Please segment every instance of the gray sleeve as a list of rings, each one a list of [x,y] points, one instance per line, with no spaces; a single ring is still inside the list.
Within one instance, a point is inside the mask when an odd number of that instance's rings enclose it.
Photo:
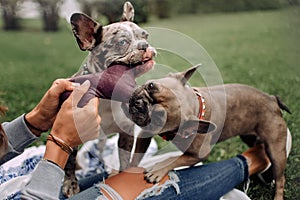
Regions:
[[[26,125],[24,119],[24,114],[10,122],[4,122],[2,125],[8,139],[8,151],[5,156],[1,159],[0,160],[0,165],[9,160],[21,154],[27,146],[37,139],[37,137],[32,133],[31,132]]]
[[[64,171],[58,166],[52,163],[45,160],[41,160],[35,170],[32,172],[32,176],[31,179],[21,192],[21,199],[30,200],[58,200],[62,184],[64,177]]]

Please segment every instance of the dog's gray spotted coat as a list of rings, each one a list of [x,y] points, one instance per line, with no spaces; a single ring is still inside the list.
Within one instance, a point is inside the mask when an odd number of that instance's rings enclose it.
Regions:
[[[131,66],[134,71],[135,76],[138,76],[150,69],[154,63],[149,61],[155,54],[155,49],[150,46],[147,41],[148,33],[133,22],[134,14],[134,10],[130,2],[125,2],[123,10],[123,14],[121,22],[117,22],[106,26],[103,26],[86,15],[79,13],[73,14],[71,18],[72,29],[80,49],[90,51],[85,64],[74,76],[82,75],[84,74],[101,72],[110,66],[117,63],[123,65]],[[118,145],[119,149],[120,167],[121,171],[129,166],[130,152],[133,145],[133,135],[134,123],[126,117],[121,108],[121,103],[113,101],[101,99],[99,107],[99,112],[102,119],[101,124],[101,129],[99,147],[100,151],[103,148],[107,135],[114,133],[119,133],[119,138]],[[63,188],[63,192],[68,198],[79,191],[79,189],[75,175],[75,168],[71,165],[75,164],[76,155],[71,154],[65,170],[67,172]],[[142,63],[146,63],[143,65],[138,65]]]

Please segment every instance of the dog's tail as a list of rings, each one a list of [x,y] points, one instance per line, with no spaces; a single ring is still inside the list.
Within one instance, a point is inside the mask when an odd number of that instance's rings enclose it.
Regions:
[[[279,96],[275,96],[276,99],[279,106],[282,110],[284,110],[290,114],[292,114],[288,107],[283,103]]]

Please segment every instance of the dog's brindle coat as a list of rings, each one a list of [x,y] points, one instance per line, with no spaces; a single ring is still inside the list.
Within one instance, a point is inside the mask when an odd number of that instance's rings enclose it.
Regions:
[[[130,100],[129,114],[136,123],[141,126],[143,130],[141,138],[138,139],[136,150],[137,155],[140,155],[145,152],[150,142],[152,136],[157,134],[175,137],[171,140],[176,146],[184,152],[182,156],[163,161],[146,170],[145,178],[150,182],[158,182],[169,171],[180,166],[191,166],[203,160],[209,154],[210,146],[217,141],[222,141],[234,136],[240,135],[245,136],[251,135],[256,138],[257,142],[264,142],[266,151],[272,164],[273,175],[276,182],[276,192],[275,199],[283,199],[283,192],[285,180],[283,173],[286,165],[286,145],[287,127],[281,113],[281,109],[290,112],[286,106],[282,103],[278,97],[268,95],[254,88],[248,86],[237,84],[227,84],[218,86],[197,88],[192,89],[186,85],[186,82],[195,71],[197,66],[184,72],[170,75],[164,78],[150,81],[136,89]],[[204,120],[197,118],[199,111],[199,101],[194,89],[198,91],[205,100],[205,111]],[[135,155],[134,162],[136,165],[142,158]],[[221,108],[226,102],[226,108],[222,110]],[[212,118],[213,112],[218,113]],[[208,133],[206,134],[193,134],[196,133]],[[224,102],[224,92],[226,97]]]
[[[73,33],[81,50],[86,50],[90,51],[85,65],[74,76],[92,73],[100,72],[109,67],[115,64],[127,65],[133,69],[136,77],[150,70],[154,64],[152,58],[155,54],[155,49],[150,46],[147,41],[148,33],[133,22],[134,14],[134,8],[129,2],[125,2],[123,9],[123,13],[121,21],[105,26],[103,26],[84,14],[76,13],[71,16],[71,21]],[[119,139],[118,143],[120,162],[120,170],[126,169],[129,163],[130,155],[134,140],[133,135],[134,123],[125,116],[121,108],[121,103],[113,101],[101,99],[99,107],[99,113],[102,119],[101,124],[101,130],[99,147],[100,151],[104,146],[106,137],[101,137],[101,135],[106,134],[119,133]],[[63,193],[69,197],[80,191],[75,176],[75,167],[76,151],[70,157],[65,169],[66,175],[63,188]]]

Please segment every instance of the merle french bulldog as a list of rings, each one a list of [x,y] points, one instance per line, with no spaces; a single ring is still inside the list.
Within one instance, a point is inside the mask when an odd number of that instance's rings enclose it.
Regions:
[[[80,49],[84,51],[88,49],[89,53],[86,63],[73,77],[88,74],[101,72],[110,67],[118,65],[125,65],[133,70],[134,76],[137,77],[145,73],[153,68],[155,62],[151,59],[156,55],[156,50],[147,43],[148,33],[143,29],[133,22],[134,16],[134,8],[130,2],[125,2],[123,9],[123,14],[120,21],[104,26],[84,14],[76,13],[71,16],[71,20],[72,30]],[[99,149],[103,148],[105,141],[101,136],[119,132],[119,141],[118,141],[120,165],[120,170],[124,170],[129,166],[130,154],[133,144],[134,136],[133,138],[134,123],[125,116],[121,108],[121,102],[112,101],[112,100],[101,99],[99,107],[99,113],[102,119],[101,124],[101,131],[100,135],[101,139],[99,145]],[[79,192],[79,189],[75,175],[76,150],[74,154],[70,155],[69,160],[65,169],[66,175],[63,188],[63,193],[68,197]]]

